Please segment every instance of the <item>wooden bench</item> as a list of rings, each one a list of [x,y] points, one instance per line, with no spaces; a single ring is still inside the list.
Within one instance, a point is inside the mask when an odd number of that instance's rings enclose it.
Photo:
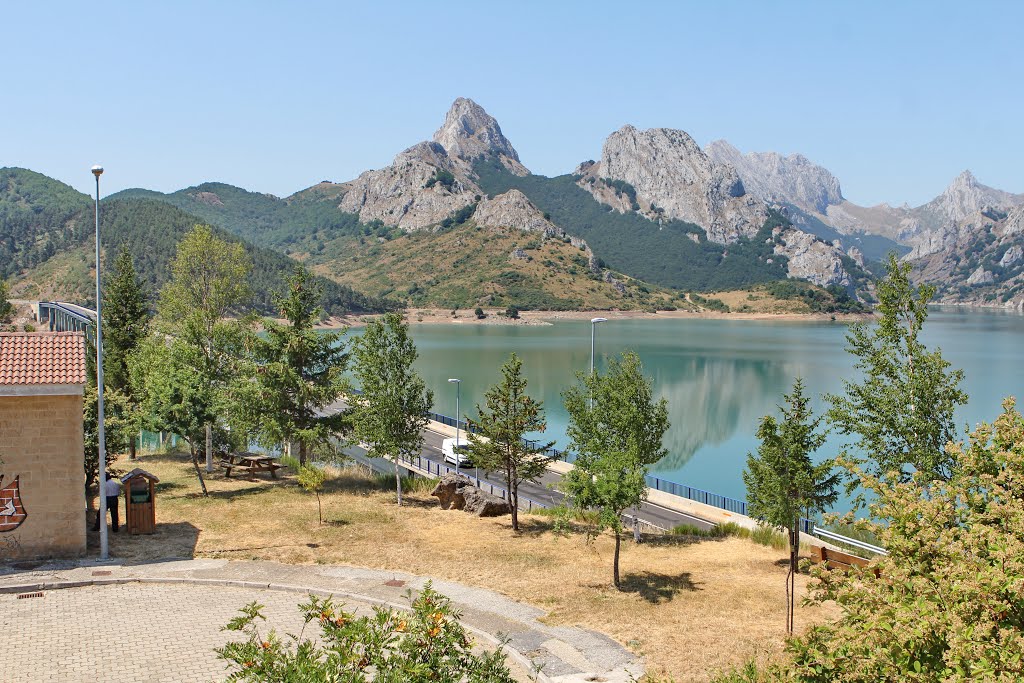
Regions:
[[[225,470],[225,477],[230,478],[233,469],[242,470],[248,473],[248,478],[253,479],[256,472],[261,472],[265,471],[270,473],[271,477],[276,479],[276,471],[284,466],[265,458],[251,458],[241,457],[237,462],[231,459],[222,459],[219,466]]]
[[[868,567],[869,560],[851,554],[817,546],[812,546],[811,551],[812,560],[816,563],[820,563],[824,562],[829,569],[838,569],[846,571],[854,567]]]

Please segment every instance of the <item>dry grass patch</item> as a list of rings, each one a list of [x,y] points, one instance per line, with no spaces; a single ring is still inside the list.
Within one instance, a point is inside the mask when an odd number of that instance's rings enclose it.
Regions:
[[[624,543],[622,556],[623,592],[610,586],[613,542],[607,534],[590,541],[582,533],[564,537],[553,532],[550,518],[522,515],[523,533],[514,536],[508,519],[480,519],[460,512],[440,510],[427,492],[411,493],[402,509],[394,503],[393,479],[385,484],[351,468],[330,472],[323,497],[324,525],[318,524],[315,497],[302,491],[289,474],[275,481],[262,477],[254,481],[226,479],[218,473],[209,478],[210,498],[201,497],[194,473],[183,455],[142,455],[137,464],[161,477],[157,495],[158,533],[152,536],[111,535],[111,555],[139,560],[188,556],[352,565],[409,572],[488,588],[547,610],[549,624],[580,625],[606,633],[646,658],[651,672],[667,672],[681,681],[706,681],[718,670],[778,651],[784,639],[784,553],[743,539],[704,540],[671,538],[640,544]],[[797,623],[802,627],[835,615],[832,609],[798,608]]]

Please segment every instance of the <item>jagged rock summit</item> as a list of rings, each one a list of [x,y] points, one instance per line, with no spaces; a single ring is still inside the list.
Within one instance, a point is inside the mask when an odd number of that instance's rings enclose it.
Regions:
[[[731,166],[714,163],[689,135],[681,130],[662,128],[639,130],[628,124],[608,137],[604,144],[600,162],[582,164],[577,170],[581,185],[602,202],[600,182],[608,180],[626,182],[634,189],[640,209],[650,217],[654,214],[699,225],[706,231],[709,240],[725,244],[734,242],[741,236],[752,236],[761,228],[767,217],[766,207],[753,196],[747,195],[739,175]]]
[[[434,133],[433,140],[444,148],[451,158],[470,163],[479,158],[489,156],[497,156],[508,170],[517,175],[524,176],[530,172],[520,163],[518,154],[510,142],[503,134],[497,121],[473,100],[460,97],[455,100],[448,112],[444,124]]]
[[[738,173],[746,190],[766,202],[794,204],[801,209],[825,215],[829,206],[842,204],[844,200],[839,181],[831,172],[800,154],[783,155],[775,152],[751,152],[744,154],[724,139],[709,143],[705,149],[707,156],[718,163],[732,166]]]

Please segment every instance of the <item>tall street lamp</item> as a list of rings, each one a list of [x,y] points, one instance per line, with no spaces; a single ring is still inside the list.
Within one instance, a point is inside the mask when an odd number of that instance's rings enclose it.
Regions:
[[[100,177],[104,170],[102,166],[94,165],[91,169],[96,181],[95,215],[96,320],[97,413],[98,427],[98,463],[100,534],[100,557],[104,560],[109,558],[107,522],[107,506],[105,486],[106,480],[104,404],[103,355],[100,242],[99,205],[100,192],[99,185]]]
[[[461,380],[457,378],[451,378],[446,381],[456,384],[456,438],[453,451],[456,467],[456,474],[459,474],[460,457],[458,449],[460,442],[459,438],[460,434],[460,392]]]
[[[608,322],[608,319],[603,317],[596,317],[591,319],[592,328],[591,341],[590,368],[590,375],[594,376],[595,352],[595,345],[596,327],[598,323]],[[593,395],[591,391],[590,406],[593,409]]]

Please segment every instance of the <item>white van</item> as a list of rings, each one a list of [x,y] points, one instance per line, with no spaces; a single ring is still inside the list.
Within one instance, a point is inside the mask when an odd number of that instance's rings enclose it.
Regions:
[[[460,436],[456,444],[456,438],[445,438],[442,442],[442,451],[444,462],[459,466],[469,465],[471,461],[467,449],[469,442],[467,437]]]

